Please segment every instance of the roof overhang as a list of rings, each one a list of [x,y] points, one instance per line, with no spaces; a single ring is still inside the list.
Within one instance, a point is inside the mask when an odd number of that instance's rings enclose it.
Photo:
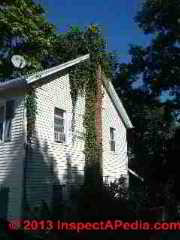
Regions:
[[[33,83],[42,78],[44,78],[61,71],[70,67],[86,60],[89,59],[89,54],[82,56],[73,60],[69,61],[65,63],[48,69],[37,73],[32,75],[27,78],[27,83],[29,84]]]
[[[129,173],[131,174],[141,181],[144,182],[144,178],[142,177],[134,171],[132,169],[128,168]]]
[[[67,62],[59,65],[55,67],[50,68],[46,70],[38,72],[29,76],[25,76],[14,79],[0,83],[0,96],[5,92],[12,90],[21,89],[25,89],[28,85],[40,80],[41,79],[47,77],[51,75],[59,72],[70,67],[88,59],[89,59],[89,54],[88,54],[86,55],[85,55]]]
[[[126,127],[126,128],[130,129],[134,127],[133,126],[124,107],[114,88],[110,80],[104,80],[103,82],[106,89],[108,93],[111,98],[111,99],[114,104],[114,105],[116,108],[123,122]]]
[[[12,91],[15,92],[20,90],[24,90],[27,86],[27,82],[25,78],[23,77],[21,78],[19,78],[15,79],[0,83],[0,96],[4,96],[8,94],[8,93]]]
[[[87,54],[85,55],[77,58],[67,62],[54,67],[48,69],[31,75],[26,77],[26,76],[1,83],[0,84],[0,96],[7,95],[9,91],[10,92],[15,92],[18,90],[25,90],[28,86],[29,85],[34,83],[45,78],[47,78],[52,75],[60,72],[66,69],[82,62],[89,59],[90,55],[88,54]],[[133,126],[122,103],[117,94],[110,80],[106,81],[107,80],[103,78],[103,82],[106,89],[111,98],[111,99],[115,106],[120,116],[126,127],[127,128],[133,128]]]

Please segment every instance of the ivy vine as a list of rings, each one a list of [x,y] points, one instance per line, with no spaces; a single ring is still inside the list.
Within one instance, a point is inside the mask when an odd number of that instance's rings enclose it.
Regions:
[[[77,65],[71,70],[70,79],[71,95],[72,99],[73,113],[75,108],[78,95],[83,93],[85,96],[85,114],[84,118],[85,136],[85,148],[84,150],[85,154],[86,166],[89,177],[97,182],[98,177],[96,177],[101,175],[100,168],[101,163],[102,159],[102,144],[97,144],[96,113],[97,89],[97,77],[96,73],[98,69],[98,65],[101,65],[103,72],[108,76],[112,75],[112,70],[111,65],[109,60],[109,56],[106,51],[106,44],[103,37],[99,27],[95,25],[91,25],[86,31],[82,32],[77,29],[72,29],[71,34],[78,35],[78,46],[80,45],[83,49],[83,51],[90,54],[90,58],[89,61],[82,64]],[[74,132],[74,118],[73,120],[72,128]],[[88,179],[87,182],[93,182]],[[79,36],[81,32],[81,37]]]
[[[77,27],[72,27],[69,32],[65,33],[63,37],[59,37],[55,49],[56,52],[61,55],[61,61],[64,62],[70,59],[69,55],[72,59],[88,53],[91,55],[89,60],[75,66],[71,67],[69,77],[70,75],[70,90],[72,102],[72,111],[73,115],[72,120],[72,128],[73,134],[75,129],[75,111],[77,99],[80,94],[85,96],[85,114],[84,118],[85,136],[85,150],[84,148],[86,162],[86,166],[95,166],[91,168],[99,168],[99,162],[101,161],[102,156],[102,146],[97,144],[96,123],[96,114],[97,80],[97,75],[96,75],[99,64],[107,77],[112,76],[112,72],[113,60],[112,54],[107,53],[106,48],[106,43],[103,36],[100,28],[96,25],[90,25],[87,29],[83,31]],[[37,105],[35,92],[33,88],[30,88],[27,94],[26,98],[26,102],[28,125],[28,137],[29,141],[32,138],[34,126],[36,118],[37,110]],[[97,170],[99,173],[99,169]]]
[[[36,117],[37,111],[37,97],[34,88],[33,89],[32,87],[28,89],[25,100],[26,113],[27,121],[27,142],[30,143],[31,143],[34,131]]]

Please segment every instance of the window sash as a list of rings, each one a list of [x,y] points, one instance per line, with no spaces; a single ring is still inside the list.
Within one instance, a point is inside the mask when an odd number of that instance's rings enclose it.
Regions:
[[[55,142],[64,142],[65,140],[65,133],[64,135],[65,129],[64,114],[64,110],[56,108],[55,107],[54,114],[54,138]]]

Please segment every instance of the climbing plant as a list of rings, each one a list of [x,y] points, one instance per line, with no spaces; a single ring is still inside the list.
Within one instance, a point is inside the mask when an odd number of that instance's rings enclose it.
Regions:
[[[27,142],[31,143],[32,137],[33,137],[33,133],[35,125],[36,116],[37,112],[37,104],[36,97],[37,99],[34,88],[29,88],[26,95],[25,102],[26,109],[27,125]]]
[[[112,59],[112,55],[108,54],[106,48],[106,43],[102,33],[101,28],[96,25],[91,25],[83,31],[77,27],[72,27],[64,36],[60,38],[60,42],[58,43],[57,52],[59,51],[59,55],[65,54],[65,60],[67,55],[71,56],[74,58],[84,54],[90,53],[90,59],[84,63],[78,64],[70,69],[70,82],[71,92],[73,111],[73,120],[72,129],[74,132],[74,119],[75,109],[77,98],[79,94],[84,94],[85,98],[85,114],[84,118],[85,136],[85,153],[86,165],[88,176],[92,179],[97,180],[101,174],[100,169],[102,158],[102,142],[98,141],[97,130],[97,102],[102,99],[101,88],[102,79],[97,77],[98,67],[101,66],[102,70],[108,77],[112,75],[112,67],[113,63]]]
[[[101,87],[102,83],[101,74],[98,78],[97,72],[100,65],[103,73],[104,72],[107,77],[111,77],[114,63],[113,55],[107,52],[106,47],[107,45],[104,39],[101,28],[96,25],[91,25],[83,30],[78,27],[71,27],[69,31],[63,34],[57,35],[53,50],[56,61],[60,63],[73,59],[88,53],[91,57],[86,61],[74,66],[69,70],[70,80],[70,85],[72,104],[73,109],[72,128],[73,134],[75,129],[75,111],[78,95],[84,95],[85,99],[85,113],[84,117],[85,137],[85,148],[84,150],[86,162],[86,166],[89,170],[85,171],[95,180],[99,177],[101,177],[102,145],[100,138],[101,133],[97,136],[97,103],[99,100],[99,107],[102,103],[102,91]],[[30,140],[32,136],[37,112],[37,108],[35,90],[30,88],[26,97],[26,101],[28,124],[28,140]],[[100,122],[101,115],[99,115],[99,123],[101,126],[101,120]],[[101,111],[100,107],[98,111]]]
[[[47,22],[44,16],[44,9],[33,1],[21,0],[11,1],[3,0],[0,6],[1,11],[0,16],[0,22],[2,26],[0,29],[3,37],[0,41],[0,58],[1,56],[0,66],[1,72],[0,77],[0,81],[4,81],[5,78],[12,79],[24,75],[33,73],[46,68],[60,64],[88,53],[90,54],[90,59],[84,63],[78,64],[70,69],[70,81],[73,110],[73,119],[77,98],[79,94],[84,94],[86,99],[84,125],[86,130],[85,139],[85,153],[87,162],[93,162],[89,160],[94,158],[94,161],[101,146],[97,146],[96,123],[97,82],[97,72],[99,64],[108,77],[112,72],[112,55],[106,52],[106,44],[100,27],[96,25],[91,25],[83,29],[76,27],[71,27],[69,31],[65,33],[57,33],[55,27]],[[28,133],[28,140],[31,139],[37,112],[37,108],[35,91],[33,88],[29,88],[26,96],[26,100]],[[15,69],[12,65],[10,59],[13,54],[22,54],[28,63],[24,69]],[[72,128],[74,131],[74,124]]]

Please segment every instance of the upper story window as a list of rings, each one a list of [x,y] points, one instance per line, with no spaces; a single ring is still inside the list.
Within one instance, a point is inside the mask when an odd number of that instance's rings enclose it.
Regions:
[[[111,151],[114,151],[115,153],[115,129],[111,127],[110,128],[110,147]]]
[[[0,139],[1,143],[2,141],[6,142],[11,140],[11,136],[12,120],[14,116],[14,101],[12,100],[10,101],[5,102],[7,103],[0,104]]]
[[[54,138],[55,142],[57,142],[61,143],[65,142],[65,118],[64,120],[65,111],[61,109],[57,108],[55,108],[54,113]]]

